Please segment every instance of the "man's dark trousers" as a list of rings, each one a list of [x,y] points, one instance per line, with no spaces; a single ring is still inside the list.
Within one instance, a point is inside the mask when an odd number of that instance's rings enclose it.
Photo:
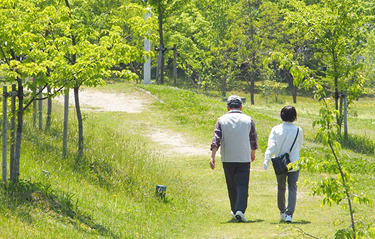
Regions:
[[[231,207],[232,212],[235,213],[238,211],[245,213],[247,207],[248,195],[248,191],[250,171],[250,163],[227,163],[223,162],[223,167],[226,180]]]

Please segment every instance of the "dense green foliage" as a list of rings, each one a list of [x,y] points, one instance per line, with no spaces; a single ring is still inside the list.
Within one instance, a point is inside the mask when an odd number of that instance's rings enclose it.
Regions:
[[[224,96],[227,89],[230,90],[233,84],[243,82],[249,86],[248,91],[255,94],[254,82],[264,82],[268,80],[288,83],[289,89],[295,103],[298,89],[293,84],[293,78],[289,69],[278,68],[277,62],[272,64],[270,70],[262,66],[262,62],[273,52],[279,52],[292,55],[293,60],[309,68],[315,77],[334,93],[333,97],[339,98],[335,95],[347,92],[354,98],[364,92],[360,89],[364,82],[371,83],[371,71],[363,71],[363,60],[371,64],[372,60],[372,49],[371,45],[374,4],[370,1],[289,1],[244,0],[240,1],[193,1],[184,5],[164,22],[164,31],[165,45],[177,44],[179,48],[179,67],[187,77],[182,81],[200,89],[210,87],[220,90]]]
[[[6,84],[17,84],[18,111],[17,116],[17,132],[14,159],[12,163],[11,179],[14,183],[18,181],[23,125],[23,113],[40,94],[47,98],[51,98],[62,92],[68,93],[69,89],[74,89],[76,113],[78,121],[78,156],[83,158],[84,142],[82,116],[79,101],[79,90],[82,85],[91,86],[96,86],[104,83],[103,79],[115,75],[131,80],[137,77],[135,73],[127,68],[119,68],[123,64],[127,65],[133,62],[143,62],[151,53],[144,51],[139,43],[145,38],[155,39],[155,34],[148,34],[154,27],[153,17],[144,21],[145,9],[139,5],[126,3],[119,1],[110,1],[108,5],[102,2],[94,3],[87,1],[67,1],[0,1],[0,23],[2,27],[0,31],[0,68],[2,73],[0,81]],[[49,93],[42,93],[45,88],[49,89]]]

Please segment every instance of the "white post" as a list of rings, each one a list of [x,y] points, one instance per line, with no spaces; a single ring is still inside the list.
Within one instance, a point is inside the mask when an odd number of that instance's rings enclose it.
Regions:
[[[147,58],[148,57],[145,57],[147,61],[144,64],[144,84],[150,84],[151,80],[151,57]],[[146,52],[150,52],[151,50],[151,42],[147,39],[145,37],[144,42],[144,48]],[[146,21],[148,17],[151,17],[151,10],[150,8],[146,8],[145,19]],[[150,31],[149,36],[151,33]]]

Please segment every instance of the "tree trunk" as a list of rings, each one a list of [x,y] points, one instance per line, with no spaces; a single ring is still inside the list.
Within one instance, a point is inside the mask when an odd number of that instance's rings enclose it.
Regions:
[[[346,140],[348,136],[347,123],[347,94],[345,94],[344,97],[344,137]]]
[[[201,86],[202,82],[200,74],[198,77],[198,81],[197,88],[199,94],[201,94]]]
[[[11,181],[15,184],[19,182],[19,175],[20,167],[19,169],[20,164],[21,146],[22,139],[23,123],[23,111],[24,113],[23,104],[23,97],[24,97],[22,81],[21,79],[17,79],[18,85],[18,99],[19,99],[18,103],[17,124],[16,145],[15,149],[15,153],[13,169],[13,173],[11,179]]]
[[[161,64],[163,57],[162,58],[163,53],[162,49],[165,47],[163,45],[159,45],[159,52],[157,65],[156,74],[156,84],[160,83],[159,82],[159,78],[160,74]]]
[[[174,83],[176,86],[177,82],[177,46],[175,43],[173,48],[174,54],[174,60],[173,75]]]
[[[340,99],[338,85],[337,68],[337,60],[336,55],[334,49],[332,52],[334,73],[335,73],[334,79],[335,97],[335,104],[336,110],[339,110],[339,97]],[[340,115],[336,115],[336,119],[337,123],[340,127],[340,132],[337,132],[341,134],[341,112]]]
[[[244,78],[246,82],[249,87],[250,94],[251,104],[254,105],[254,101],[255,87],[254,83],[255,81],[255,73],[254,75],[251,71],[249,74],[249,79],[247,78],[247,74],[244,75]],[[250,66],[249,67],[250,69]]]
[[[38,116],[39,122],[39,130],[42,130],[42,120],[43,106],[42,97],[43,99],[42,90],[43,88],[40,84],[39,87],[39,99],[38,103],[39,109],[38,114],[39,118]]]
[[[340,135],[342,130],[343,115],[343,111],[344,99],[342,95],[343,94],[339,94],[339,113],[338,122],[340,133],[339,131]]]
[[[4,183],[5,184],[6,184],[7,178],[7,134],[7,94],[7,86],[3,86],[3,105],[2,130],[2,179]]]
[[[336,154],[334,150],[331,142],[330,141],[329,145],[334,156],[339,170],[343,185],[344,191],[345,192],[349,207],[349,210],[351,218],[353,234],[354,238],[356,238],[356,231],[354,217],[354,212],[352,206],[352,201],[351,197],[349,193],[349,189],[347,185],[347,181],[345,177],[344,173],[341,167],[341,165]]]
[[[47,104],[47,108],[46,125],[46,129],[44,130],[49,131],[51,125],[51,121],[52,105],[52,100],[49,96],[48,99]],[[48,95],[50,95],[51,91],[51,89],[49,86],[47,87]]]
[[[282,71],[284,75],[290,89],[290,93],[291,93],[293,99],[293,103],[296,104],[297,102],[297,97],[298,87],[293,84],[293,77],[287,70],[283,69]]]
[[[79,101],[79,86],[75,86],[77,87],[74,87],[74,94],[76,111],[78,123],[78,133],[79,137],[78,142],[78,157],[81,158],[83,157],[84,142],[83,131],[83,127],[82,116]]]
[[[33,102],[33,124],[34,128],[36,126],[37,118],[36,116],[37,112],[37,102],[35,99]],[[34,97],[36,94],[36,89],[35,86],[32,90]],[[35,76],[33,76],[33,83],[35,80]]]
[[[255,87],[255,73],[252,73],[251,76],[250,82],[251,80],[250,87],[251,103],[251,105],[254,105],[254,101]]]
[[[161,1],[159,1],[158,7],[158,11],[159,17],[158,15],[159,31],[159,45],[163,47],[164,49],[163,34],[163,13],[161,7]],[[162,56],[161,57],[161,62],[160,67],[161,65],[160,74],[160,83],[163,84],[164,74],[163,75],[164,69],[164,51],[161,51]]]
[[[221,87],[222,97],[226,97],[226,78],[228,77],[224,76],[222,78]]]
[[[293,99],[293,103],[296,104],[297,102],[297,87],[295,86],[292,87],[294,88],[293,91],[292,95]]]
[[[11,176],[11,179],[14,172],[13,166],[14,168],[15,141],[15,132],[16,128],[15,121],[16,97],[17,96],[12,95],[11,102],[11,118],[10,145],[10,178]],[[12,92],[17,91],[16,86],[14,83],[12,86]]]
[[[256,70],[255,57],[256,53],[254,51],[252,54],[252,67],[251,65],[250,68],[251,71],[251,67],[253,68],[251,74],[251,82],[250,86],[251,100],[251,104],[254,105],[254,101],[255,87]],[[251,34],[252,38],[254,34],[253,31],[253,25],[252,28]]]
[[[164,80],[164,52],[162,52],[161,62],[160,77],[160,83],[163,84],[164,82],[163,78]]]
[[[64,98],[64,116],[63,133],[63,155],[66,156],[67,154],[68,129],[68,122],[69,104],[69,89],[67,89]]]

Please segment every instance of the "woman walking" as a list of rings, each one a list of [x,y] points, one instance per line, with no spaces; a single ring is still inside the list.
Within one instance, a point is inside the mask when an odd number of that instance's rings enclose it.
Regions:
[[[282,123],[272,128],[268,141],[268,147],[265,153],[265,159],[263,165],[266,171],[272,156],[278,157],[286,153],[289,153],[291,164],[299,160],[299,152],[303,143],[303,133],[301,128],[296,126],[293,122],[297,119],[297,113],[295,107],[291,106],[286,106],[280,111],[280,116],[283,121]],[[277,203],[280,213],[280,218],[286,222],[291,223],[293,214],[295,210],[297,194],[297,185],[299,174],[299,168],[293,168],[287,172],[276,176],[278,189],[277,196]],[[288,204],[286,208],[285,198],[286,186],[286,181],[288,184]]]

